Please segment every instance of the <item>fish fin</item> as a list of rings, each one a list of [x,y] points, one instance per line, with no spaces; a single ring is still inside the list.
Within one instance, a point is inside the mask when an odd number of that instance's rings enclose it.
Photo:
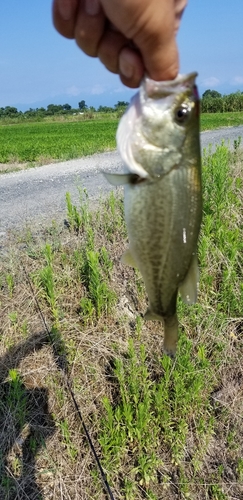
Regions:
[[[193,255],[191,263],[188,272],[183,282],[180,284],[179,289],[183,302],[190,305],[195,303],[197,300],[197,293],[198,289],[199,275],[198,264],[196,255]]]
[[[144,181],[148,176],[149,175],[143,176],[139,176],[138,174],[134,173],[127,173],[121,174],[102,172],[109,183],[115,186],[119,186],[128,184],[135,185],[140,183]]]
[[[148,309],[145,314],[144,317],[144,318],[147,322],[147,320],[151,321],[149,320],[156,321],[163,321],[163,317],[158,314],[155,313],[148,308]]]
[[[130,249],[127,249],[124,253],[121,258],[121,262],[124,264],[134,268],[138,267],[137,266],[131,253]]]
[[[164,318],[164,350],[165,354],[166,354],[172,358],[174,358],[176,353],[176,349],[178,340],[178,321],[177,316],[175,313],[173,316]]]
[[[125,185],[130,183],[130,178],[131,174],[121,174],[113,173],[103,172],[103,174],[109,183],[115,186],[120,186]]]

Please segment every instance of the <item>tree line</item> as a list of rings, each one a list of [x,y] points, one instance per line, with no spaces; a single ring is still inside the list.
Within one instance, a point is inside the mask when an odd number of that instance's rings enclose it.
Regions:
[[[201,109],[202,113],[230,112],[243,111],[243,92],[239,91],[227,95],[223,95],[216,91],[217,90],[213,90],[207,89],[203,94],[201,100]]]
[[[120,116],[124,112],[129,103],[124,101],[119,101],[112,107],[99,105],[98,109],[92,106],[88,107],[84,99],[78,103],[78,108],[72,108],[72,106],[67,103],[62,105],[49,104],[46,108],[42,107],[38,108],[31,108],[24,112],[20,111],[15,107],[10,106],[0,107],[0,118],[9,117],[9,118],[18,117],[29,118],[50,116],[68,114],[88,113],[89,112],[106,113],[119,112]],[[208,89],[202,94],[201,103],[201,112],[204,113],[229,112],[243,111],[243,92],[239,91],[225,95],[220,94],[218,91]]]
[[[113,107],[103,106],[99,106],[97,110],[95,107],[87,107],[85,100],[81,100],[78,104],[78,108],[72,108],[72,106],[67,103],[63,105],[59,104],[60,105],[50,104],[46,108],[42,107],[38,108],[31,108],[24,112],[20,111],[15,107],[12,106],[0,107],[0,118],[3,117],[41,117],[57,115],[70,114],[75,114],[89,112],[100,112],[104,113],[117,112],[124,112],[129,103],[124,101],[118,101]]]

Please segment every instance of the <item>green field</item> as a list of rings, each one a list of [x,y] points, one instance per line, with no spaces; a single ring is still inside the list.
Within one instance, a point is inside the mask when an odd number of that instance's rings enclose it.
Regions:
[[[201,131],[225,127],[243,125],[243,112],[230,112],[226,113],[205,113],[201,114]]]
[[[115,136],[118,120],[99,120],[95,121],[52,122],[5,125],[0,125],[0,163],[15,162],[33,162],[45,159],[64,160],[70,159],[105,151],[115,148]]]
[[[116,148],[115,137],[118,122],[117,118],[83,120],[75,118],[75,121],[46,121],[33,123],[3,124],[0,125],[0,171],[1,169],[1,164],[14,164],[23,163],[33,165],[42,164],[59,160],[66,160],[109,150]],[[243,124],[243,112],[236,113],[214,113],[201,115],[201,131],[227,126],[233,126]]]
[[[85,191],[80,188],[80,201],[75,207],[68,193],[66,197],[67,210],[65,226],[59,226],[55,221],[41,232],[40,227],[9,235],[9,245],[2,253],[0,263],[0,301],[1,307],[0,342],[0,498],[8,500],[24,498],[51,500],[107,500],[95,462],[64,382],[64,372],[68,374],[73,390],[116,500],[239,500],[243,498],[243,438],[242,427],[243,405],[242,394],[243,372],[242,356],[243,348],[243,242],[242,208],[243,200],[242,154],[237,145],[232,153],[224,146],[219,146],[214,154],[206,152],[203,157],[203,219],[198,252],[200,272],[200,285],[197,305],[189,306],[178,300],[178,310],[180,337],[176,359],[172,360],[163,353],[163,329],[160,322],[144,321],[143,314],[148,306],[142,278],[138,271],[120,264],[120,256],[127,247],[127,236],[123,214],[123,205],[117,191],[101,202],[96,212],[91,210]],[[55,349],[48,340],[36,303],[35,297],[51,332]]]

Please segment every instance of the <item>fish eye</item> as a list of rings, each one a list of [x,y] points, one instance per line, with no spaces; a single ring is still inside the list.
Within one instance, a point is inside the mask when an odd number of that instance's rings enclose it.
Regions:
[[[175,118],[178,124],[184,124],[187,119],[188,118],[190,109],[189,108],[187,105],[182,105],[176,109],[175,114]]]

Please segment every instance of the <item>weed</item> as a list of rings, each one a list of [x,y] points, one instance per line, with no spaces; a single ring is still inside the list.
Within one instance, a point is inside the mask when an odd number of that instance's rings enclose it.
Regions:
[[[51,308],[51,312],[56,323],[58,324],[59,314],[57,303],[57,294],[53,266],[53,258],[54,258],[51,245],[47,243],[43,249],[43,255],[46,261],[46,265],[36,273],[33,277],[35,282],[38,287],[40,287],[43,293],[43,296]]]
[[[10,298],[12,298],[14,289],[14,278],[12,274],[7,274],[6,276],[6,280],[8,288]]]
[[[77,231],[75,232],[79,232],[80,228],[82,224],[82,220],[81,215],[78,210],[76,206],[72,204],[71,199],[70,193],[67,192],[66,195],[66,201],[67,211],[68,221],[71,228],[71,229]]]
[[[69,427],[68,420],[64,420],[57,423],[58,427],[60,427],[61,432],[62,434],[63,442],[66,447],[71,460],[76,460],[78,454],[78,450],[77,448],[72,441],[71,434]]]
[[[104,259],[105,255],[105,270],[107,273],[107,268],[109,269],[113,266],[109,262],[107,252],[96,252],[92,250],[87,250],[83,256],[82,279],[87,289],[88,297],[89,301],[81,300],[81,305],[85,306],[85,315],[87,315],[87,310],[91,310],[91,304],[94,308],[98,319],[103,313],[107,314],[110,312],[116,298],[115,293],[110,290],[102,275],[100,260]]]
[[[80,314],[85,325],[86,325],[94,318],[95,314],[95,308],[91,299],[87,297],[82,297],[80,301]]]
[[[14,416],[15,422],[16,427],[22,428],[24,423],[26,419],[27,409],[27,404],[26,393],[22,383],[21,377],[16,369],[9,369],[9,377],[10,381],[9,384],[9,388],[6,400],[9,408]]]
[[[215,484],[214,484],[209,487],[209,494],[211,499],[214,500],[228,500],[228,498],[226,495],[222,490],[219,485]]]
[[[102,213],[99,213],[99,221],[106,235],[106,239],[111,242],[115,242],[115,237],[119,234],[124,237],[126,236],[126,231],[124,221],[124,210],[122,202],[120,197],[115,192],[111,191],[104,203],[104,205],[102,208]]]
[[[26,319],[25,319],[20,327],[20,329],[24,337],[26,338],[28,334],[28,323]]]
[[[9,313],[9,318],[12,324],[12,325],[16,325],[18,321],[18,315],[17,311],[12,311],[14,312]]]
[[[238,461],[237,466],[236,468],[239,479],[239,481],[243,482],[243,458],[239,458]]]

